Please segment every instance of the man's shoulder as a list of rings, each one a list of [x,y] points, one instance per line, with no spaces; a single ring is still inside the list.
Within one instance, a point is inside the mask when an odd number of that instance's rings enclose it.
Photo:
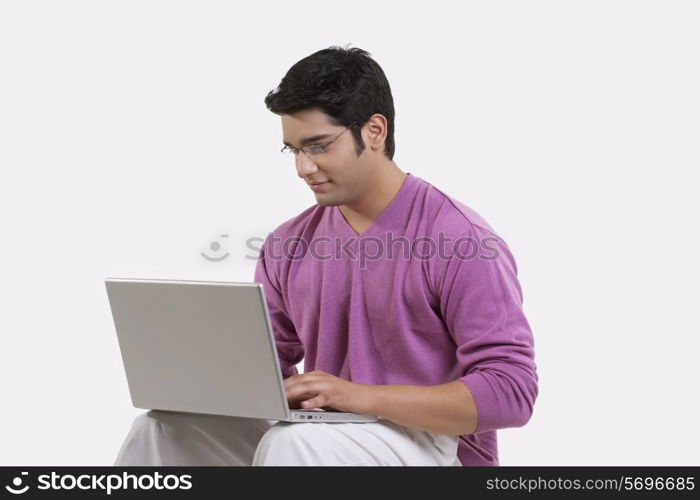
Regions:
[[[472,256],[483,256],[485,260],[492,260],[496,257],[503,255],[515,266],[509,246],[505,240],[499,235],[488,221],[470,206],[458,200],[444,191],[428,183],[427,196],[433,198],[428,204],[433,207],[430,214],[429,237],[442,249],[447,250],[449,255],[456,255],[460,256],[459,260],[470,261],[476,260]]]
[[[460,201],[434,185],[424,181],[427,186],[426,196],[431,199],[431,204],[434,208],[431,217],[433,221],[430,229],[433,236],[442,233],[454,237],[466,236],[478,234],[489,235],[500,239],[493,227],[483,216],[470,206]]]

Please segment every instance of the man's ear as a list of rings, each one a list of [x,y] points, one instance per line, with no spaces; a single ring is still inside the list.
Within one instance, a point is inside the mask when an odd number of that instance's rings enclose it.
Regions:
[[[382,114],[376,113],[367,121],[367,138],[366,142],[369,142],[370,147],[375,150],[379,149],[384,150],[384,144],[388,131],[388,127],[386,118]]]

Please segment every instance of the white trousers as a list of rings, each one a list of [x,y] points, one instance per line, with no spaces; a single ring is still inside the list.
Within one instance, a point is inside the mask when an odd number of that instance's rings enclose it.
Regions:
[[[457,456],[458,437],[411,429],[383,419],[370,423],[293,423],[259,419],[151,410],[136,417],[115,461],[114,466],[278,466],[311,465],[321,466],[356,465],[398,466],[403,465],[431,466],[462,466]]]

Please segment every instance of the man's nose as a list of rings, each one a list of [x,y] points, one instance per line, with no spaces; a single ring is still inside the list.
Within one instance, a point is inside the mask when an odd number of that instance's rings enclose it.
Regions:
[[[300,151],[296,160],[296,165],[298,176],[303,178],[308,175],[312,174],[317,170],[317,166],[305,152]]]

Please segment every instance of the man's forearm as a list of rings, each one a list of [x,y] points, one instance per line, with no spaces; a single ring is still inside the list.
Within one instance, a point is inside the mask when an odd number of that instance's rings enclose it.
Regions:
[[[429,387],[406,385],[368,385],[360,384],[363,413],[375,415],[412,428],[451,435],[471,434],[476,430],[478,414],[471,392],[462,381],[456,380],[449,383]]]

